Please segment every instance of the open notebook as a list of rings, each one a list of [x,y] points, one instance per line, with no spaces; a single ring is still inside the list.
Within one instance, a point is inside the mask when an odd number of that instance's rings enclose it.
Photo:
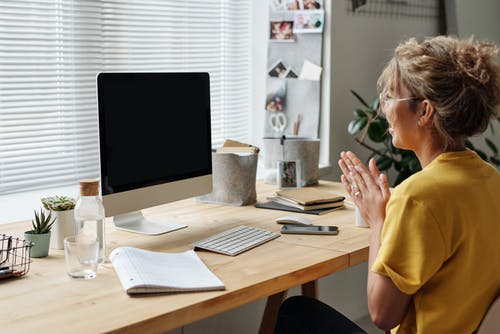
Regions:
[[[225,289],[223,282],[211,272],[193,250],[186,251],[181,253],[162,253],[149,251],[131,247],[120,247],[113,250],[110,255],[110,259],[122,285],[127,294],[139,294],[194,291],[223,290]]]

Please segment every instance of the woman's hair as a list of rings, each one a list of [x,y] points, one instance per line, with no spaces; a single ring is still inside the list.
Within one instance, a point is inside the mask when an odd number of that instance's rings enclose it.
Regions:
[[[492,43],[470,39],[462,40],[447,36],[439,36],[426,39],[420,42],[412,38],[400,44],[395,50],[394,55],[382,73],[377,84],[379,92],[398,91],[398,84],[404,85],[410,92],[414,96],[430,100],[436,111],[434,119],[434,125],[438,133],[444,138],[446,147],[458,140],[480,133],[486,130],[491,117],[497,116],[497,108],[500,103],[500,64],[498,64],[498,48]]]

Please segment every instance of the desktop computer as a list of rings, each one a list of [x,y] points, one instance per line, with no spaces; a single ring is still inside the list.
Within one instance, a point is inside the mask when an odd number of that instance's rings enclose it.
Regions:
[[[139,210],[208,193],[212,191],[211,131],[209,73],[99,73],[97,77],[97,90],[99,125],[101,187],[106,217],[113,217],[114,225],[119,229],[146,234],[160,234],[184,227],[184,224],[147,221]]]

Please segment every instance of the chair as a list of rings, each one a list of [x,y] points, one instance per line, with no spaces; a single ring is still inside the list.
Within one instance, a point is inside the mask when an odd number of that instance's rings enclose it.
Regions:
[[[498,334],[500,331],[500,296],[497,296],[489,308],[480,325],[476,333],[477,334]]]

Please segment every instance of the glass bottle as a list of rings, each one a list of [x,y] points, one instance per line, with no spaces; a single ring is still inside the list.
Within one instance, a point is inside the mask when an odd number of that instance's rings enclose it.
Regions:
[[[98,263],[104,263],[105,259],[105,244],[104,207],[101,199],[99,195],[99,180],[80,180],[80,196],[76,203],[74,212],[76,224],[77,237],[80,238],[98,240],[99,250]]]

